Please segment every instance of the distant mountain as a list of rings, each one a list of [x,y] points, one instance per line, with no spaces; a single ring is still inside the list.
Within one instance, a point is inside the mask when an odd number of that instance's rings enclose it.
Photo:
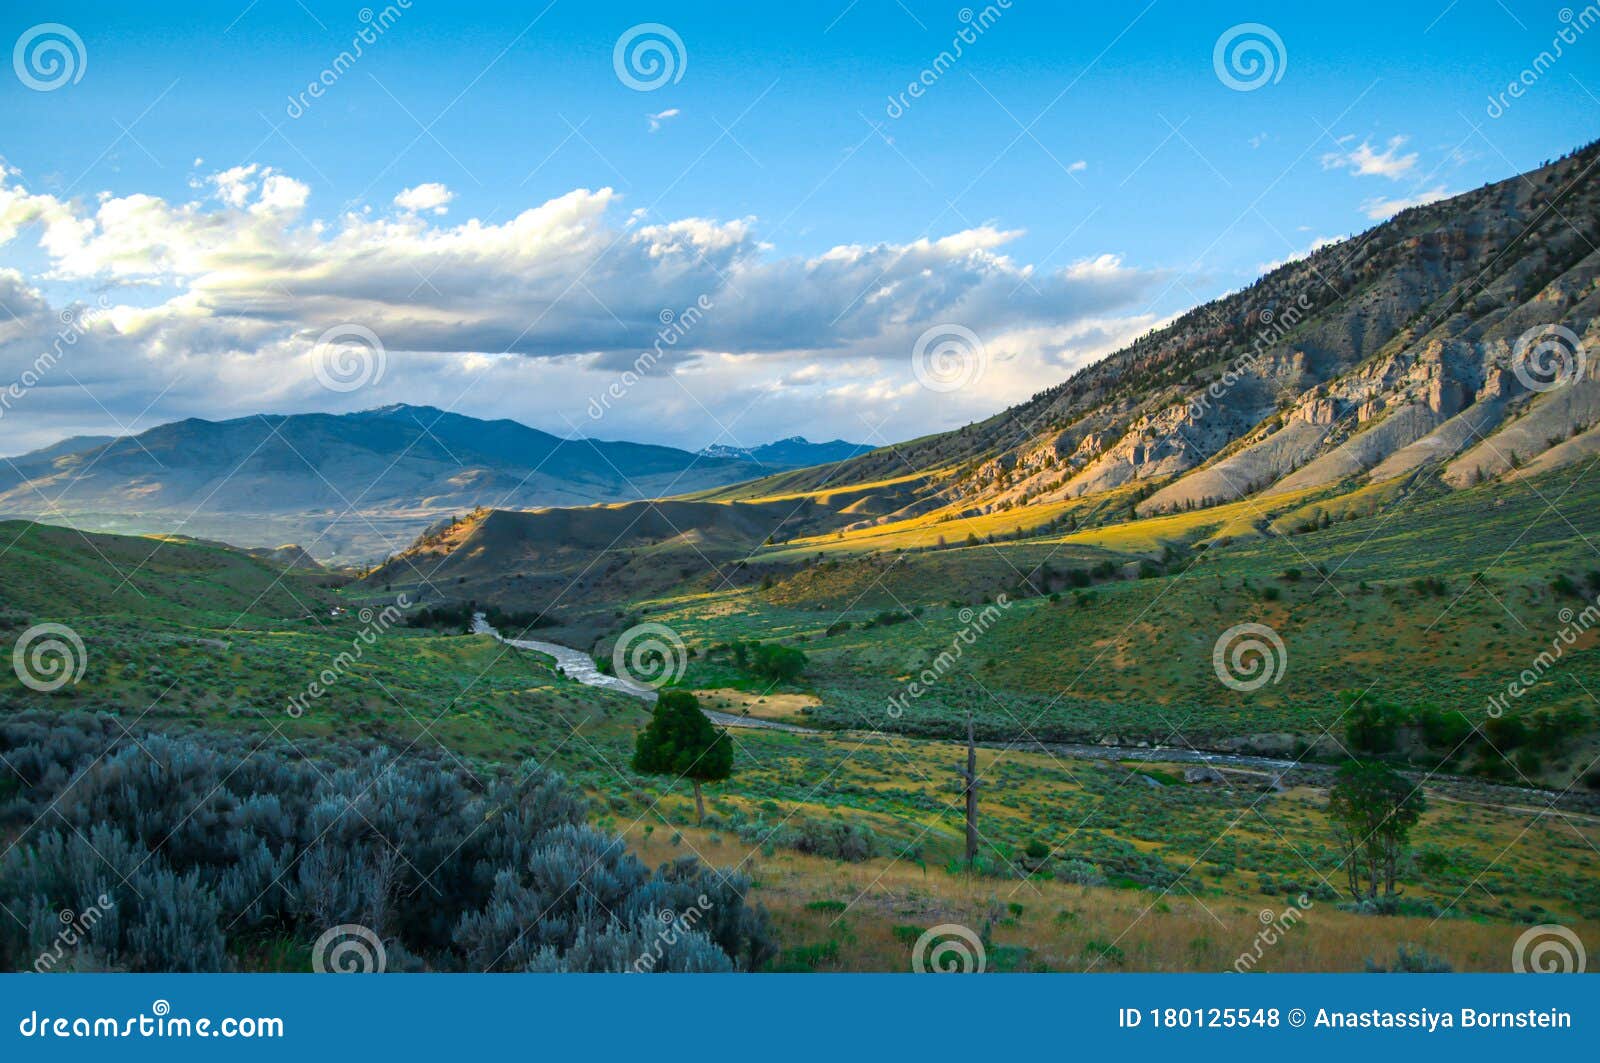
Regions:
[[[873,451],[874,447],[837,440],[820,443],[813,443],[799,435],[758,446],[746,448],[718,444],[703,449],[699,453],[707,457],[752,462],[765,467],[767,471],[798,468],[837,463]]]
[[[73,436],[46,447],[23,454],[12,459],[15,463],[33,462],[51,459],[60,456],[93,449],[114,441],[118,437],[112,436]]]
[[[181,534],[219,539],[244,547],[273,547],[293,541],[321,560],[374,558],[401,549],[440,516],[486,506],[513,509],[625,501],[721,486],[771,471],[743,459],[695,454],[669,447],[581,439],[569,441],[507,419],[487,421],[423,406],[398,405],[350,414],[260,415],[216,422],[190,418],[123,438],[72,440],[0,463],[0,515],[38,518],[100,531]]]

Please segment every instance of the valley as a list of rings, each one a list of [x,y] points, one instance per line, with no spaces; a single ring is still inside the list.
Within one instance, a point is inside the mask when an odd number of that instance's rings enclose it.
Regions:
[[[1600,254],[1600,148],[1593,144],[1528,173],[1430,204],[1277,267],[983,422],[874,449],[796,439],[703,451],[570,439],[422,407],[166,425],[137,435],[73,441],[6,462],[0,504],[39,519],[0,520],[0,617],[15,667],[0,677],[0,869],[35,892],[0,892],[13,957],[31,949],[69,886],[195,894],[194,916],[148,905],[115,950],[82,958],[84,969],[173,966],[162,944],[192,934],[193,969],[305,970],[309,928],[357,915],[385,938],[400,970],[622,970],[648,945],[653,897],[717,893],[717,926],[668,959],[670,970],[897,971],[914,966],[929,928],[967,927],[997,971],[1505,971],[1531,926],[1600,934]],[[1381,790],[1383,814],[1360,819],[1361,785]],[[81,847],[93,833],[113,879]]]

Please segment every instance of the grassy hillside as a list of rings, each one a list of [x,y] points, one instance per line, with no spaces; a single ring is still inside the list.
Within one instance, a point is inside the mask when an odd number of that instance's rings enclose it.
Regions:
[[[260,618],[300,617],[331,604],[331,588],[343,581],[328,573],[287,567],[270,557],[256,557],[225,546],[172,538],[97,534],[25,521],[0,521],[0,609],[44,618],[118,613],[190,622],[200,615],[227,625],[233,617],[248,625]]]
[[[562,771],[589,795],[591,823],[621,836],[651,863],[689,854],[742,869],[755,879],[750,898],[771,908],[783,950],[769,965],[782,970],[903,970],[921,930],[952,918],[982,930],[1001,969],[1226,969],[1250,946],[1258,911],[1308,899],[1313,913],[1262,968],[1344,970],[1392,960],[1399,942],[1419,943],[1460,969],[1503,969],[1519,926],[1552,912],[1584,929],[1600,916],[1600,820],[1576,808],[1548,815],[1537,797],[1433,781],[1401,914],[1376,917],[1340,910],[1339,850],[1325,812],[1322,768],[1300,768],[1273,787],[1270,774],[1229,770],[1214,784],[1188,784],[1183,764],[1084,760],[1026,747],[984,749],[983,857],[977,874],[953,866],[961,844],[956,746],[913,733],[940,731],[935,713],[976,707],[987,736],[1016,735],[1031,676],[1082,661],[1093,627],[1151,610],[1175,610],[1145,645],[1200,628],[1220,574],[1225,585],[1282,564],[1289,546],[1368,541],[1384,565],[1406,555],[1417,573],[1474,563],[1471,557],[1443,561],[1416,543],[1417,526],[1397,519],[1386,529],[1355,522],[1289,538],[1242,542],[1191,567],[1139,579],[1093,578],[1088,606],[1035,593],[986,631],[961,699],[937,689],[895,720],[882,712],[883,698],[902,688],[908,656],[944,644],[961,625],[960,607],[930,600],[915,617],[887,622],[878,606],[818,607],[807,587],[833,592],[853,565],[917,602],[948,585],[964,585],[975,603],[1017,579],[1013,564],[1049,562],[1054,572],[1122,555],[1065,540],[927,551],[883,570],[884,557],[826,558],[770,585],[687,592],[633,603],[640,614],[678,626],[697,651],[683,680],[721,710],[907,734],[782,734],[736,729],[734,779],[708,788],[711,817],[696,828],[689,789],[627,769],[633,738],[646,717],[641,702],[581,686],[551,671],[549,659],[478,637],[387,623],[371,587],[337,588],[207,544],[82,536],[58,529],[14,526],[15,548],[0,555],[0,579],[13,609],[73,626],[86,646],[82,681],[45,695],[0,675],[0,711],[76,709],[114,714],[130,732],[221,732],[286,751],[355,742],[426,751],[465,774],[529,758]],[[1183,676],[1206,665],[1178,657],[1145,664],[1121,651],[1117,682],[1145,683],[1150,703],[1122,702],[1100,685],[1059,720],[1134,727],[1160,712],[1177,722]],[[805,677],[778,689],[708,652],[715,643],[759,634],[805,647],[812,660]],[[1279,601],[1295,683],[1320,652],[1301,643],[1338,598],[1302,577]],[[1311,718],[1322,709],[1274,688],[1258,706],[1180,706],[1221,728],[1231,717]],[[1527,595],[1502,594],[1515,608],[1545,601],[1531,587],[1546,558],[1564,556],[1563,532],[1536,520],[1523,540],[1536,560],[1498,577],[1530,581]],[[1416,603],[1378,591],[1363,599],[1374,643]],[[1589,534],[1594,499],[1574,491],[1558,512]],[[1471,522],[1453,495],[1430,523]],[[140,561],[137,596],[108,590]],[[1512,516],[1537,516],[1532,503],[1506,498]],[[1486,506],[1515,488],[1484,489]],[[1232,589],[1224,607],[1255,600]],[[1334,577],[1348,595],[1360,578]],[[844,615],[852,627],[825,634]]]

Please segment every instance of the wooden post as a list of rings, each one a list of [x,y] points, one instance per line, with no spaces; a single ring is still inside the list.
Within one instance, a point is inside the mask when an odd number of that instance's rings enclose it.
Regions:
[[[980,785],[976,770],[976,753],[973,716],[969,710],[967,724],[967,754],[965,768],[960,773],[964,782],[966,841],[966,862],[969,868],[974,866],[978,850],[978,790]]]

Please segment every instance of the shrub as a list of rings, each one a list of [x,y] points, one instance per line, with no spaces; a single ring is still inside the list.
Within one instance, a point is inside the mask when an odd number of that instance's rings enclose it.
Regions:
[[[618,840],[587,827],[583,800],[558,776],[531,764],[472,776],[440,755],[395,756],[380,747],[324,741],[314,760],[245,735],[126,735],[109,717],[23,713],[0,723],[0,754],[19,771],[20,786],[0,807],[0,831],[21,837],[0,859],[0,902],[20,917],[0,921],[0,967],[27,970],[49,948],[51,970],[209,971],[305,963],[303,948],[342,922],[368,926],[383,939],[391,969],[476,970],[623,970],[648,955],[651,970],[750,970],[766,964],[775,952],[766,912],[743,902],[750,882],[685,859],[650,872]],[[104,897],[107,911],[66,955],[54,947],[63,909],[81,913]],[[663,936],[660,911],[698,914]],[[32,827],[49,808],[51,830]]]
[[[1453,973],[1454,968],[1446,959],[1430,952],[1425,947],[1403,943],[1398,946],[1396,961],[1392,965],[1386,966],[1369,958],[1366,962],[1367,973]]]

